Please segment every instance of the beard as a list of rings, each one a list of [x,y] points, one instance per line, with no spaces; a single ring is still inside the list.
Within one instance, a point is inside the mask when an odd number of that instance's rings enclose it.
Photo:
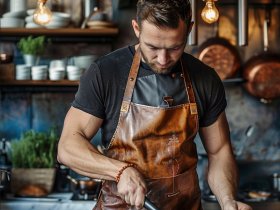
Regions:
[[[150,67],[152,71],[158,74],[169,74],[172,70],[172,68],[176,65],[174,64],[172,65],[167,68],[158,68],[155,63],[149,62],[148,58],[146,56],[141,49],[140,47],[140,49],[141,55],[144,62]]]

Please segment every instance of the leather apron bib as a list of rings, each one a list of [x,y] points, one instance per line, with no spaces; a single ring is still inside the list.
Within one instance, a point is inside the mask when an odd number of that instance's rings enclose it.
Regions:
[[[193,141],[198,129],[198,114],[193,89],[187,71],[183,71],[183,66],[187,66],[181,63],[182,69],[182,76],[184,80],[186,88],[186,93],[190,102],[185,104],[169,107],[157,107],[135,104],[131,101],[140,63],[140,53],[138,49],[135,54],[128,78],[123,100],[118,124],[110,144],[105,152],[106,156],[137,165],[137,169],[142,173],[146,180],[148,191],[147,196],[160,210],[196,210],[201,209],[200,192],[196,170],[197,160],[197,155],[195,143]],[[117,191],[117,185],[115,181],[104,181],[102,187],[95,210],[117,210],[135,209],[127,204],[119,195]]]

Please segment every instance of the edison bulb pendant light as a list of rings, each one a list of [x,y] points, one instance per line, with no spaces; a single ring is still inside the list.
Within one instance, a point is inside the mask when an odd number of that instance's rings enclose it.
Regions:
[[[40,25],[44,25],[50,22],[52,18],[52,13],[48,7],[46,5],[47,0],[38,0],[37,7],[34,13],[33,18],[33,19],[35,23]]]
[[[214,1],[218,1],[216,0],[206,0],[206,4],[202,11],[201,15],[203,20],[207,23],[211,24],[212,23],[216,22],[218,20],[219,16],[219,12],[215,5]]]

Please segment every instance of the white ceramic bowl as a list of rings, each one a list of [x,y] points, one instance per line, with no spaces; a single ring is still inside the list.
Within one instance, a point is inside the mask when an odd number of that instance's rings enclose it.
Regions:
[[[69,74],[71,75],[68,74],[67,76],[68,80],[75,81],[80,80],[81,75],[73,75]]]
[[[70,14],[66,13],[57,12],[53,12],[52,21],[65,22],[69,23],[69,22],[71,18]]]
[[[83,69],[84,70],[88,69],[90,66],[98,57],[97,55],[85,55],[81,56],[77,56],[73,57],[74,63],[74,65],[79,67]]]
[[[44,26],[40,25],[37,24],[32,22],[28,22],[25,26],[25,28],[44,28]]]
[[[65,73],[63,72],[57,72],[53,73],[50,73],[49,76],[50,80],[63,80],[65,76]]]
[[[1,18],[0,20],[0,24],[1,28],[24,28],[24,20],[17,18]]]
[[[31,77],[31,67],[26,65],[17,65],[16,68],[16,80],[29,80]]]
[[[25,17],[25,21],[28,23],[33,23],[33,15],[28,15],[30,16]]]
[[[18,19],[23,18],[27,15],[27,12],[24,10],[22,11],[8,12],[3,14],[3,18],[20,18]]]
[[[72,65],[68,65],[67,68],[67,73],[82,73],[83,71],[80,67]]]
[[[65,71],[65,61],[63,60],[53,60],[51,61],[50,62],[49,67],[50,69],[55,68],[63,68]]]
[[[35,9],[28,9],[27,12],[28,15],[33,15],[35,11]]]

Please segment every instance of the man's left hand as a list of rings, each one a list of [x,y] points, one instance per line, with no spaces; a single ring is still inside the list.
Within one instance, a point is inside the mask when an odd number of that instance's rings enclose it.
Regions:
[[[222,210],[252,210],[252,208],[248,205],[244,203],[234,200],[229,200],[225,202],[223,206]]]

